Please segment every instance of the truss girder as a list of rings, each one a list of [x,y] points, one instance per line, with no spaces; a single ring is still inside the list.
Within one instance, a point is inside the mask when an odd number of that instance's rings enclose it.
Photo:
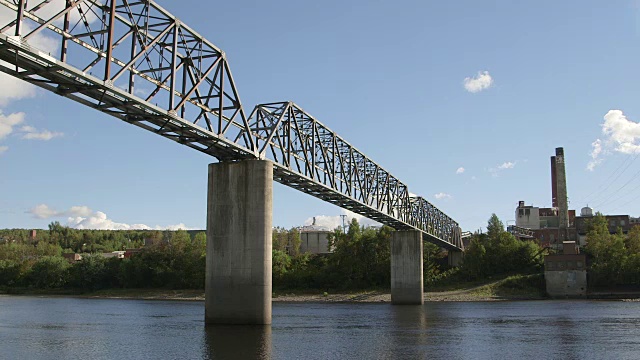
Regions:
[[[246,117],[224,52],[205,39],[153,1],[143,0],[0,0],[0,11],[14,12],[6,22],[0,24],[0,71],[28,82],[225,161],[237,161],[245,159],[271,159],[274,163],[274,180],[397,229],[420,229],[428,235],[428,240],[447,248],[462,249],[458,224],[426,200],[410,195],[407,186],[292,102],[282,102],[259,105]]]
[[[445,247],[462,248],[458,224],[431,203],[420,197],[411,196],[406,185],[306,112],[293,102],[280,102],[257,105],[250,115],[250,128],[255,137],[260,157],[271,160],[276,164],[274,177],[277,181],[385,224],[398,229],[419,229],[426,233],[431,241]]]

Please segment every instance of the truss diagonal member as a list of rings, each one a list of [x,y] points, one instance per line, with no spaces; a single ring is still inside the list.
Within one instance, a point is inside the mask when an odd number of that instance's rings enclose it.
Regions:
[[[39,26],[24,37],[24,40],[28,40],[58,19],[72,10],[76,8],[80,1],[70,1],[69,6],[55,15],[45,22],[44,22]]]

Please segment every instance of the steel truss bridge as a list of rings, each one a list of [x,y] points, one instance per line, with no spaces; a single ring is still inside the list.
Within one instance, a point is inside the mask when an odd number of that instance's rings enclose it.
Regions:
[[[461,231],[456,222],[422,197],[411,195],[407,186],[293,102],[280,102],[257,105],[248,116],[243,107],[224,52],[153,1],[142,0],[0,0],[0,71],[212,156],[221,161],[237,161],[251,159],[268,159],[274,162],[274,180],[399,230],[421,229],[427,240],[451,250],[462,250]]]

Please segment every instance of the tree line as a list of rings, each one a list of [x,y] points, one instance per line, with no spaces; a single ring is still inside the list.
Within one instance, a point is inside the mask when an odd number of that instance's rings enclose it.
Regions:
[[[110,288],[140,288],[203,289],[205,277],[206,234],[202,232],[191,235],[185,231],[123,231],[77,230],[51,223],[48,230],[38,231],[37,240],[30,239],[27,230],[0,230],[0,287],[13,288],[57,289],[62,288],[89,291]],[[301,237],[298,229],[273,228],[272,264],[274,289],[328,290],[388,289],[390,285],[390,245],[393,229],[389,227],[371,228],[363,227],[353,218],[345,233],[340,227],[327,234],[331,253],[314,255],[300,252]],[[540,272],[542,262],[540,248],[533,242],[521,242],[504,230],[502,223],[494,214],[489,221],[487,234],[476,234],[466,252],[463,264],[460,268],[450,268],[447,263],[447,253],[432,243],[424,242],[424,279],[426,287],[451,282],[477,280],[502,274]],[[140,247],[140,251],[126,259],[104,258],[98,253]],[[82,261],[70,263],[61,255],[66,252],[84,253]]]
[[[584,250],[588,257],[589,268],[588,275],[588,282],[590,287],[610,288],[615,287],[640,286],[640,226],[635,226],[625,235],[620,228],[616,234],[610,234],[606,217],[598,212],[587,225],[587,243]]]

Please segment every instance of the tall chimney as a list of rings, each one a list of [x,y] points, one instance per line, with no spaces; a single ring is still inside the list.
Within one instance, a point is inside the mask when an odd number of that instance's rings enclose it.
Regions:
[[[557,206],[558,208],[557,193],[557,188],[556,167],[556,157],[552,155],[551,160],[551,174],[552,196],[552,207],[556,208]]]
[[[568,212],[568,201],[566,180],[564,152],[562,147],[556,148],[555,165],[556,187],[556,199],[558,210],[560,240],[564,241],[568,240],[567,235],[567,229],[569,225]]]

